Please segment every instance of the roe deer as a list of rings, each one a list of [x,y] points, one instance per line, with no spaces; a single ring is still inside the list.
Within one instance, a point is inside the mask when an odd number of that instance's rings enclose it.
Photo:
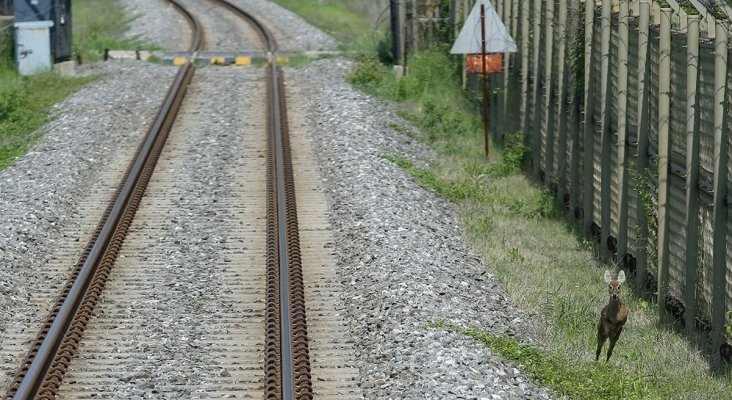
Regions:
[[[602,310],[600,318],[597,327],[597,340],[596,361],[598,360],[605,341],[609,338],[610,340],[606,362],[611,357],[614,347],[622,331],[623,327],[626,322],[628,313],[628,309],[619,296],[620,287],[625,280],[625,273],[621,270],[618,274],[617,279],[613,280],[610,271],[606,270],[604,276],[605,281],[608,285],[610,297],[610,301]]]

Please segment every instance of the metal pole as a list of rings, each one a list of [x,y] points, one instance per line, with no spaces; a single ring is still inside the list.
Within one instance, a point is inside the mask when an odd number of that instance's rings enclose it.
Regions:
[[[481,27],[482,49],[482,76],[483,98],[483,111],[484,119],[483,123],[484,141],[484,146],[486,158],[488,158],[490,145],[489,144],[489,134],[488,130],[489,116],[489,111],[488,104],[489,100],[488,85],[488,77],[486,61],[486,44],[485,9],[485,5],[481,3]]]
[[[404,32],[403,59],[403,76],[407,76],[408,56],[408,29],[406,25],[404,28]]]

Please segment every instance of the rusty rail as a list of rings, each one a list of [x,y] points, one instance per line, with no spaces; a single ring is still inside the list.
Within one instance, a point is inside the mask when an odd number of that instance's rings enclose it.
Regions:
[[[161,108],[135,155],[93,235],[42,328],[5,395],[6,399],[54,398],[95,306],[99,300],[107,279],[155,166],[184,97],[195,68],[189,63],[180,68]],[[203,34],[198,21],[174,0],[170,0],[185,16],[192,28],[193,36],[191,51],[198,51],[203,44]]]

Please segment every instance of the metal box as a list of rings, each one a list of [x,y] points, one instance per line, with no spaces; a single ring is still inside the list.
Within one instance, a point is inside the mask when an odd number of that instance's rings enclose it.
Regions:
[[[15,56],[18,72],[24,75],[29,75],[40,72],[50,71],[52,67],[52,63],[50,51],[50,29],[53,25],[53,21],[33,21],[31,22],[16,22],[14,25],[16,32],[16,39]]]
[[[71,27],[71,0],[14,0],[15,22],[47,21],[53,22],[50,33],[51,56],[54,63],[70,60],[72,55],[72,45],[71,40],[72,36]]]

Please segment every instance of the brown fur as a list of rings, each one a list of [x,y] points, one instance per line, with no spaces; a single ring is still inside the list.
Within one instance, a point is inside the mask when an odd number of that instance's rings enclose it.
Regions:
[[[597,340],[596,361],[598,360],[605,341],[609,338],[610,340],[606,361],[609,361],[616,343],[619,338],[627,319],[628,313],[628,309],[622,301],[619,295],[619,291],[622,284],[625,280],[625,275],[623,271],[618,274],[618,278],[614,280],[612,279],[609,271],[605,271],[605,280],[608,284],[608,289],[611,296],[609,303],[602,309],[600,318],[597,325]]]

